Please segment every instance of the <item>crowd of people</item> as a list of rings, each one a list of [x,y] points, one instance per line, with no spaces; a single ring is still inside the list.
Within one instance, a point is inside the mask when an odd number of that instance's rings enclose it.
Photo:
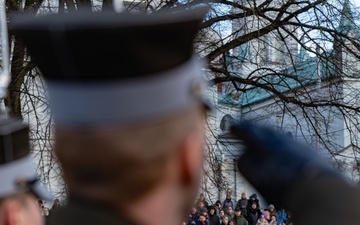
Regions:
[[[291,212],[280,207],[277,210],[274,205],[270,204],[266,207],[260,209],[260,204],[256,194],[252,194],[248,199],[244,191],[238,201],[234,201],[229,193],[226,195],[226,199],[222,201],[218,200],[213,205],[209,204],[202,193],[199,196],[196,202],[192,207],[191,211],[187,219],[183,223],[183,225],[293,225],[292,216]]]
[[[135,224],[168,225],[183,223],[189,225],[292,225],[293,221],[297,225],[341,224],[354,225],[360,224],[357,211],[360,207],[360,193],[331,167],[329,163],[320,159],[313,150],[273,129],[244,121],[231,125],[231,134],[242,143],[241,155],[236,162],[238,170],[271,205],[261,207],[255,194],[246,199],[246,193],[235,203],[229,194],[225,200],[209,205],[203,196],[196,202],[192,212],[187,216],[200,185],[204,159],[203,148],[205,140],[204,124],[209,105],[204,95],[207,82],[203,81],[204,63],[199,60],[194,51],[194,40],[209,10],[203,5],[188,4],[181,10],[158,11],[150,14],[117,14],[111,10],[106,13],[90,12],[35,16],[31,13],[20,16],[10,24],[9,30],[21,44],[27,45],[27,51],[45,79],[54,126],[54,153],[61,164],[69,196],[66,206],[55,212],[49,211],[50,225],[131,225]],[[30,154],[29,127],[18,120],[0,118],[0,225],[42,225],[43,221],[38,210],[36,199],[52,200],[52,196],[40,187]],[[334,196],[341,196],[335,203]],[[280,205],[291,211],[280,209]],[[317,199],[310,203],[308,199]]]

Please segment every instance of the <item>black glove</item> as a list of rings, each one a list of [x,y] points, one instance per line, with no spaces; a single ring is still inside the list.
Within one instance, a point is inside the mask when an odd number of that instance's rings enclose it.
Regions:
[[[290,137],[270,128],[262,127],[246,122],[245,123],[235,124],[231,130],[235,136],[242,140],[245,148],[244,153],[238,161],[238,169],[243,175],[260,193],[270,203],[285,207],[284,202],[286,194],[296,185],[304,182],[308,182],[321,176],[332,176],[337,179],[344,179],[332,169],[330,164],[317,155],[315,151],[304,145],[296,142]]]

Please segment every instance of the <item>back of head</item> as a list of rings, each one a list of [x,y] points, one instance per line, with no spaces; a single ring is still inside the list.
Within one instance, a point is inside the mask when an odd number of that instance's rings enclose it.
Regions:
[[[70,192],[83,195],[87,189],[95,197],[95,191],[98,195],[103,194],[107,196],[98,196],[101,198],[110,198],[118,202],[123,202],[134,201],[141,197],[152,189],[162,177],[168,158],[174,154],[188,134],[192,132],[199,132],[197,125],[202,119],[202,114],[198,107],[176,116],[143,125],[123,127],[100,127],[96,129],[76,130],[66,130],[58,129],[56,133],[56,142],[55,147],[57,155],[62,164]]]
[[[33,18],[24,18],[13,23],[9,28],[24,41],[46,80],[50,99],[50,104],[56,127],[56,153],[62,165],[70,194],[108,195],[115,201],[122,202],[139,198],[152,188],[161,178],[167,159],[181,143],[188,134],[198,129],[203,105],[202,88],[202,65],[193,52],[193,41],[206,10],[201,8],[179,12],[155,13],[151,15],[106,13],[82,13],[70,15],[56,15]]]

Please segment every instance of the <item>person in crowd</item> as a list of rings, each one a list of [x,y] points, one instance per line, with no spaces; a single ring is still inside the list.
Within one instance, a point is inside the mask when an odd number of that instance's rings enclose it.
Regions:
[[[225,216],[225,211],[222,209],[221,208],[219,215],[220,221],[224,220],[223,219],[226,215]]]
[[[234,216],[232,220],[234,221],[234,225],[248,225],[248,222],[242,214],[241,208],[236,208],[234,214]]]
[[[277,225],[277,217],[275,215],[271,215],[271,219],[269,223],[269,225]]]
[[[234,216],[234,214],[233,210],[231,206],[226,206],[225,209],[226,209],[225,214],[228,218],[230,220],[232,220]]]
[[[220,212],[222,208],[222,204],[220,200],[217,200],[214,205],[218,216],[220,216]]]
[[[197,206],[199,202],[203,202],[204,206],[204,208],[205,206],[208,211],[209,207],[209,204],[207,200],[206,201],[205,197],[203,193],[200,193],[198,198],[197,201]]]
[[[230,219],[226,216],[225,215],[222,219],[220,224],[223,225],[230,225],[229,220]]]
[[[200,215],[202,215],[206,217],[207,220],[209,216],[207,210],[207,209],[204,208],[201,212]]]
[[[257,225],[269,225],[269,223],[266,219],[264,214],[261,214],[256,224]]]
[[[232,209],[236,208],[235,207],[234,202],[233,202],[231,197],[231,193],[228,192],[226,195],[226,199],[222,202],[222,208],[225,209],[226,209],[227,206],[231,206]]]
[[[20,120],[13,118],[0,118],[0,225],[44,225],[44,219],[40,213],[37,200],[39,198],[48,200],[52,200],[52,195],[39,183],[30,151],[29,138],[29,127]]]
[[[56,214],[56,212],[60,209],[61,209],[62,206],[59,199],[56,198],[54,201],[52,206],[50,210],[49,211],[49,215],[50,216],[46,217],[46,225],[51,225],[51,217]]]
[[[55,138],[54,151],[62,167],[69,194],[68,205],[60,209],[52,219],[51,225],[114,224],[180,224],[197,195],[202,175],[204,140],[204,125],[205,113],[208,105],[202,94],[207,84],[203,78],[203,64],[196,55],[193,48],[194,39],[209,8],[201,5],[190,9],[163,11],[146,14],[139,13],[91,12],[22,17],[13,20],[9,27],[12,33],[22,40],[45,80],[55,127]],[[168,204],[170,200],[177,204]]]
[[[199,218],[196,224],[197,225],[210,225],[210,223],[206,215],[202,214],[200,214]]]
[[[199,219],[199,215],[202,214],[198,211],[196,206],[194,205],[193,204],[191,211],[190,216],[189,214],[189,219],[188,224],[192,224],[197,223],[195,222]]]
[[[294,225],[293,219],[294,220],[293,216],[292,211],[288,210],[287,213],[287,220],[285,224],[288,225]]]
[[[271,220],[271,218],[270,213],[268,209],[265,209],[262,213],[265,217],[265,218],[269,223]]]
[[[238,201],[236,205],[236,208],[240,208],[241,210],[241,215],[246,216],[247,212],[247,210],[248,200],[245,192],[242,192],[241,195],[241,197]]]
[[[62,207],[59,199],[55,199],[52,206],[50,210],[50,215],[54,213],[54,212]]]
[[[249,209],[247,211],[247,215],[246,219],[248,220],[249,224],[250,225],[256,225],[256,224],[258,220],[262,214],[261,210],[258,208],[256,202],[253,202],[253,203]]]
[[[216,207],[214,206],[210,206],[209,209],[209,219],[210,225],[220,225],[220,218],[217,214],[216,211]]]
[[[38,200],[38,205],[40,213],[43,217],[48,217],[50,213],[50,212],[49,208],[45,207],[44,204],[43,200],[39,199]]]
[[[258,194],[254,193],[249,197],[248,202],[247,208],[251,208],[252,204],[255,203],[257,208],[261,209],[260,208],[260,204],[258,198],[257,200],[257,195]]]
[[[277,224],[280,225],[284,225],[287,221],[287,215],[286,210],[282,207],[279,208],[281,209],[277,211],[277,216],[278,214],[277,220]]]
[[[278,215],[274,205],[272,204],[270,204],[267,209],[269,211],[270,215],[270,217],[273,216],[275,216],[277,219]]]
[[[201,212],[204,211],[206,211],[207,213],[208,209],[205,205],[203,201],[198,201],[197,204],[197,210]]]
[[[215,205],[219,210],[222,209],[222,204],[220,200],[217,200],[215,203]]]

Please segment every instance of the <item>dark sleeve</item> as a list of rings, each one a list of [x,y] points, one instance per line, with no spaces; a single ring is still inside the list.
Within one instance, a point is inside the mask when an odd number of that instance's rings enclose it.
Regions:
[[[299,225],[339,224],[358,225],[360,220],[360,213],[358,212],[360,208],[360,195],[359,191],[349,184],[341,180],[333,179],[325,177],[319,177],[321,178],[315,179],[310,182],[299,185],[290,192],[286,197],[286,205],[293,213],[294,224]],[[341,196],[341,200],[334,202],[333,200],[335,196]]]

